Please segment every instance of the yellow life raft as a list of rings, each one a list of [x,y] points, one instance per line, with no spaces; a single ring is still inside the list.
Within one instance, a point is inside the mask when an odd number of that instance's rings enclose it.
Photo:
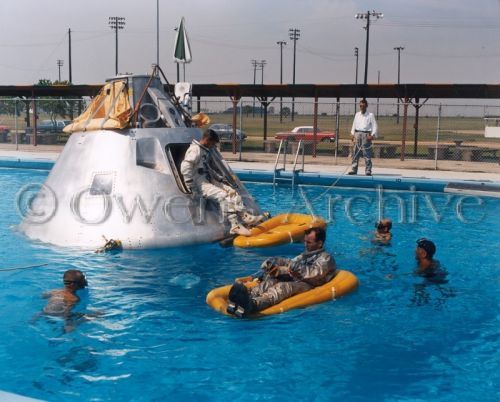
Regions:
[[[316,287],[310,290],[293,296],[284,300],[277,304],[258,312],[253,316],[272,315],[282,313],[295,308],[301,308],[335,299],[352,292],[358,287],[358,281],[355,275],[348,271],[343,270],[339,270],[334,278],[326,284]],[[221,313],[228,315],[227,310],[229,292],[232,286],[231,284],[211,290],[206,297],[207,304],[215,310]],[[257,285],[257,280],[250,277],[239,279],[239,281],[244,283],[247,289]]]
[[[324,220],[314,216],[302,214],[294,214],[280,214],[250,229],[252,235],[248,236],[237,236],[233,242],[234,246],[243,248],[254,247],[266,247],[302,241],[306,230],[312,228],[326,228],[326,223]]]

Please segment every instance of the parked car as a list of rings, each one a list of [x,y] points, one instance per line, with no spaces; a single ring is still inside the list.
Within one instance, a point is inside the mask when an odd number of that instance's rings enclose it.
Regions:
[[[230,124],[212,124],[208,129],[214,130],[218,135],[221,142],[226,142],[232,140],[233,130],[233,126]],[[247,135],[242,131],[240,129],[236,129],[236,141],[245,141]]]
[[[279,140],[286,139],[289,141],[297,141],[301,140],[314,141],[314,126],[300,126],[295,128],[290,132],[280,132],[276,134],[275,139]],[[317,142],[332,142],[335,140],[336,132],[322,131],[318,126],[316,136]]]
[[[43,120],[37,123],[37,134],[48,133],[55,133],[62,132],[65,126],[72,122],[68,120],[57,120],[54,122],[51,120]],[[31,134],[33,130],[30,126],[29,128],[26,128],[26,134]]]
[[[0,125],[0,142],[7,142],[7,138],[10,131],[9,127],[5,125]]]

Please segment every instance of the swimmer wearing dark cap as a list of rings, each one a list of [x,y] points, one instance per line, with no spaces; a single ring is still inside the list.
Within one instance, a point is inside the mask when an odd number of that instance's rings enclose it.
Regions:
[[[417,274],[437,283],[445,283],[447,282],[446,278],[447,274],[446,270],[442,268],[438,260],[433,259],[436,252],[436,246],[432,241],[425,238],[422,238],[416,241],[417,245],[415,253],[415,257],[418,265],[416,272]]]

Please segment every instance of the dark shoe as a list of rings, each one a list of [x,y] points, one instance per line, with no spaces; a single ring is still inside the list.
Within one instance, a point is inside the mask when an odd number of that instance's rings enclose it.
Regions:
[[[365,175],[368,176],[372,176],[372,173],[370,172],[366,172]]]
[[[357,175],[357,172],[351,171],[350,171],[346,174],[351,175]]]
[[[242,317],[246,316],[254,310],[254,304],[251,299],[247,287],[240,283],[236,283],[231,287],[228,298],[230,302],[226,311],[237,316]]]

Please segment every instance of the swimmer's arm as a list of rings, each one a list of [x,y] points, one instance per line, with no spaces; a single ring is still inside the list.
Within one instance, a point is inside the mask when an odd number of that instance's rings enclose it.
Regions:
[[[42,293],[42,298],[47,299],[53,296],[54,292],[53,290],[51,291],[47,291]]]

